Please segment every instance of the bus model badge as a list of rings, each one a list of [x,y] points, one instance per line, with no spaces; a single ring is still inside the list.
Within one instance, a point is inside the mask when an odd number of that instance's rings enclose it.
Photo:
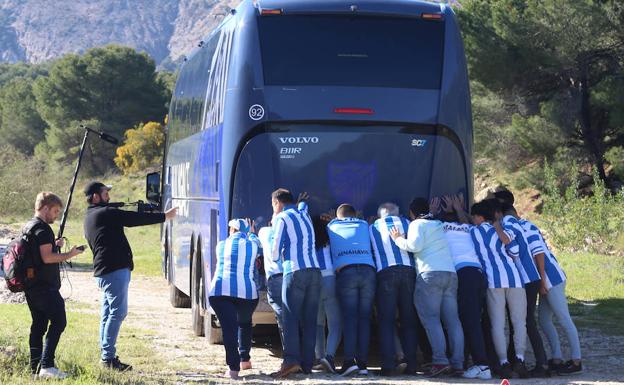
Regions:
[[[411,143],[412,146],[417,147],[423,147],[426,145],[427,141],[428,140],[422,139],[413,139]]]
[[[253,104],[249,109],[249,116],[252,120],[257,121],[263,118],[265,113],[264,109],[261,105],[257,104]]]

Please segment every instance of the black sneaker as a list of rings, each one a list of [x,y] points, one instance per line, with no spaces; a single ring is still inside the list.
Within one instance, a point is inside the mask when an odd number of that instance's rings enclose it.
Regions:
[[[336,370],[333,357],[328,355],[320,360],[320,364],[323,370],[324,370],[329,373],[336,373]]]
[[[557,373],[562,376],[569,375],[579,374],[583,372],[582,364],[579,360],[579,364],[575,364],[573,360],[569,360],[559,369]]]
[[[552,359],[549,359],[548,362],[548,370],[550,375],[557,375],[559,370],[563,368],[564,367],[564,363],[561,361],[557,363]]]
[[[101,361],[101,365],[105,368],[116,370],[122,372],[129,371],[133,369],[131,365],[123,363],[120,361],[118,356],[117,356],[113,359],[107,360],[103,360]]]
[[[521,379],[525,379],[530,378],[530,375],[528,369],[527,369],[524,361],[519,359],[514,362],[513,366],[513,372],[517,374]]]
[[[546,378],[550,377],[550,372],[548,368],[540,365],[536,365],[533,369],[529,371],[530,377],[533,378]]]
[[[349,360],[351,361],[345,361],[343,364],[342,368],[339,372],[340,375],[344,376],[348,376],[356,373],[359,369],[354,360]]]
[[[497,371],[501,379],[509,379],[513,377],[513,371],[511,363],[507,362],[503,363],[505,364],[500,365]]]

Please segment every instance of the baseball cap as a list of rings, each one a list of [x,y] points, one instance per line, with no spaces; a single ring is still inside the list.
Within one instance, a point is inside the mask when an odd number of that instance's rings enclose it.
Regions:
[[[248,222],[244,219],[233,219],[228,222],[228,226],[234,228],[239,231],[243,233],[247,233],[249,231],[249,227]]]
[[[98,193],[100,193],[103,188],[107,190],[111,190],[113,186],[111,185],[106,185],[98,181],[92,181],[85,186],[84,191],[85,196],[89,196]]]

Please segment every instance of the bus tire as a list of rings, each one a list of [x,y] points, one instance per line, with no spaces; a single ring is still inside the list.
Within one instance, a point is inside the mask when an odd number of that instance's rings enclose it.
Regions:
[[[196,336],[204,336],[204,317],[202,313],[202,304],[205,293],[201,268],[201,255],[197,252],[193,255],[191,274],[191,299],[192,325],[193,331]]]
[[[209,344],[222,344],[223,342],[222,330],[218,325],[215,315],[212,315],[207,312],[204,318],[204,335],[208,340]]]
[[[170,301],[171,305],[175,308],[191,308],[191,301],[190,297],[185,294],[181,291],[171,282],[169,285],[169,293]]]

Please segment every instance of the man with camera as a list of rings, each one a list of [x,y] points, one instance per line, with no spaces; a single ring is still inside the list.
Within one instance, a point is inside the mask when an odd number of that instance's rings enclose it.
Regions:
[[[36,197],[34,218],[24,226],[23,234],[28,234],[31,248],[37,261],[34,274],[36,279],[35,283],[24,291],[32,319],[29,338],[31,373],[41,379],[63,379],[68,375],[55,366],[55,354],[58,343],[67,323],[64,300],[59,292],[61,285],[60,264],[81,253],[83,249],[75,246],[68,252],[60,253],[59,248],[63,246],[63,239],[55,240],[54,234],[50,225],[55,222],[62,210],[63,204],[58,196],[50,192],[41,192]]]
[[[116,354],[116,342],[122,322],[127,315],[128,305],[128,288],[133,268],[133,255],[128,241],[124,233],[124,227],[131,227],[161,223],[176,216],[177,208],[172,208],[163,213],[147,213],[125,211],[109,205],[110,199],[109,192],[113,186],[94,181],[86,186],[84,192],[89,204],[84,225],[85,237],[93,253],[94,262],[94,274],[98,286],[102,293],[102,306],[100,330],[101,364],[105,367],[120,371],[132,370],[132,366],[121,362]]]

